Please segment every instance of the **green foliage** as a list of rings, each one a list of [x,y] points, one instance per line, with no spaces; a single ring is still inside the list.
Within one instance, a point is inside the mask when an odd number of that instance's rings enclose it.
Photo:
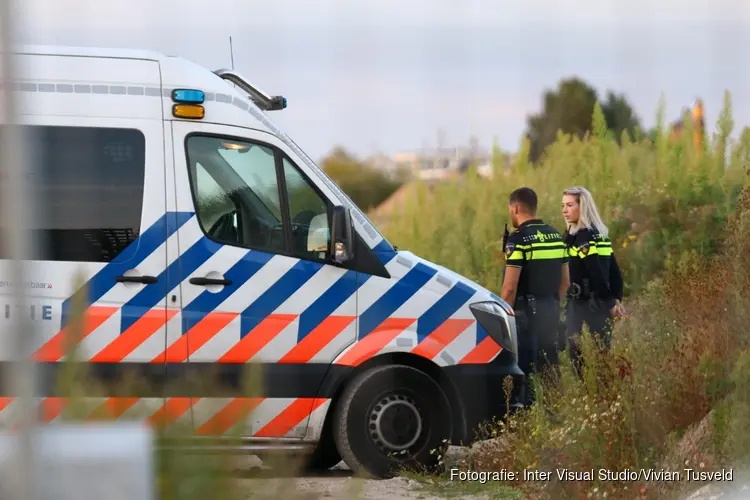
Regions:
[[[405,180],[401,177],[393,180],[376,168],[360,161],[342,148],[338,147],[322,160],[322,168],[326,173],[351,199],[361,210],[366,212],[377,206],[389,197]]]
[[[727,98],[719,121],[718,134],[705,150],[696,150],[687,133],[678,140],[670,140],[660,127],[655,135],[655,142],[645,136],[632,141],[628,138],[620,145],[605,127],[603,107],[593,105],[589,121],[594,124],[594,134],[581,140],[578,136],[560,133],[543,161],[534,168],[526,157],[532,142],[525,138],[508,169],[497,164],[491,181],[473,175],[436,185],[430,194],[423,190],[389,221],[385,233],[392,243],[467,276],[494,291],[499,291],[503,262],[500,246],[504,224],[507,220],[507,199],[512,190],[521,186],[533,187],[539,196],[539,216],[564,231],[560,207],[563,188],[583,184],[593,193],[600,212],[608,225],[618,261],[622,267],[628,294],[639,291],[658,273],[680,261],[686,251],[699,259],[717,250],[724,221],[736,206],[738,194],[748,181],[747,169],[750,156],[750,131],[744,130],[738,143],[731,143],[731,101]]]
[[[581,349],[584,368],[580,377],[573,369],[566,351],[561,354],[560,373],[548,372],[542,377],[532,377],[538,397],[534,404],[497,424],[494,430],[498,445],[472,457],[473,468],[483,471],[507,469],[569,470],[580,471],[605,469],[616,471],[645,469],[680,471],[687,467],[707,471],[734,468],[735,472],[750,464],[750,349],[750,339],[746,335],[750,305],[750,262],[746,257],[750,249],[750,189],[745,189],[733,213],[724,221],[722,246],[713,257],[700,257],[697,252],[685,251],[669,272],[647,284],[636,301],[629,304],[630,316],[615,325],[612,350],[604,352],[585,331]],[[636,482],[601,480],[596,475],[592,481],[570,481],[546,485],[535,482],[515,484],[532,498],[670,498],[670,489],[685,486],[695,489],[698,485],[640,480]]]
[[[599,102],[598,92],[586,82],[578,78],[568,78],[560,81],[556,90],[545,92],[543,99],[543,108],[541,112],[528,118],[527,133],[530,142],[529,159],[533,164],[541,159],[547,147],[554,142],[559,131],[582,139],[593,131],[596,137],[604,138],[604,134],[601,126],[607,127],[612,138],[619,142],[626,132],[629,138],[635,138],[641,127],[639,121],[632,108],[623,95],[617,95],[609,91],[603,104]],[[600,108],[598,117],[592,118],[595,106]]]

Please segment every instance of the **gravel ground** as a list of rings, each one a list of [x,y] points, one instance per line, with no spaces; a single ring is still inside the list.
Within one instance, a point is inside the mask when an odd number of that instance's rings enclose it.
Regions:
[[[413,480],[401,477],[388,480],[364,480],[353,477],[350,469],[342,462],[329,471],[314,476],[298,477],[274,477],[274,470],[267,468],[257,457],[247,457],[242,468],[246,471],[250,468],[250,477],[241,480],[247,488],[252,499],[266,499],[303,500],[325,498],[333,499],[338,498],[382,499],[391,498],[415,499],[420,498],[427,500],[435,498],[419,493],[420,484]],[[251,477],[254,475],[263,477]]]
[[[446,499],[445,495],[437,496],[432,488],[426,488],[419,482],[409,478],[401,477],[385,480],[365,480],[353,477],[350,469],[342,462],[329,471],[315,476],[297,477],[275,477],[274,471],[262,465],[261,461],[255,457],[247,457],[242,468],[245,472],[250,468],[250,475],[240,480],[249,492],[248,498],[262,500],[268,499],[279,500],[346,499],[356,498],[365,500],[384,499],[412,499],[433,500]],[[484,495],[478,495],[461,492],[460,497],[470,500],[479,500],[491,497]]]
[[[327,498],[332,499],[356,498],[363,499],[415,499],[436,500],[440,498],[420,492],[420,488],[417,482],[406,478],[398,478],[387,480],[360,480],[350,477],[323,477],[309,478],[298,478],[250,479],[247,486],[252,499],[277,499],[294,500]]]
[[[248,492],[248,499],[299,500],[328,499],[406,499],[439,500],[449,498],[458,498],[470,500],[480,500],[492,498],[518,498],[513,492],[493,490],[486,488],[465,488],[472,485],[458,485],[449,483],[431,486],[406,477],[400,477],[388,480],[363,480],[352,476],[351,470],[342,462],[331,470],[314,476],[294,477],[277,473],[256,457],[245,457],[237,467],[243,471],[243,478],[239,479]],[[747,472],[735,470],[734,481],[727,483],[706,484],[687,489],[689,491],[677,497],[683,500],[733,500],[750,499],[750,476]]]

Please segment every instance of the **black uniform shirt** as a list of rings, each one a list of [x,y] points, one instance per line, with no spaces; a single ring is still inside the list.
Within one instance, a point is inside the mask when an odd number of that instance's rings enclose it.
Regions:
[[[539,219],[534,219],[521,224],[518,230],[509,235],[505,249],[506,267],[520,267],[521,271],[516,296],[531,295],[538,298],[558,297],[562,273],[562,264],[568,260],[562,236],[557,230]]]
[[[569,259],[571,286],[570,292],[572,298],[587,300],[593,295],[600,299],[608,310],[615,305],[615,299],[622,300],[623,292],[623,282],[620,270],[613,252],[611,240],[606,236],[600,233],[594,228],[582,228],[573,235],[566,232],[563,237],[566,244]]]

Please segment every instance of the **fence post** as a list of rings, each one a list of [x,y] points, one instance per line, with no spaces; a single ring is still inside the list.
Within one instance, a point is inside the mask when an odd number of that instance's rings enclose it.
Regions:
[[[5,319],[2,334],[8,348],[4,356],[5,367],[12,367],[3,374],[4,392],[13,398],[14,421],[19,424],[17,437],[13,439],[12,451],[7,462],[11,467],[6,478],[13,478],[3,485],[4,493],[17,500],[31,500],[35,498],[34,483],[36,471],[33,450],[33,441],[36,422],[36,406],[34,402],[34,390],[36,386],[35,362],[30,359],[36,344],[35,325],[23,311],[29,311],[29,296],[25,286],[27,262],[34,253],[30,236],[31,199],[26,182],[27,166],[25,152],[26,143],[22,128],[14,125],[19,125],[18,100],[22,98],[21,93],[12,91],[17,69],[15,55],[18,4],[12,0],[0,0],[0,40],[2,81],[1,94],[2,128],[0,147],[0,225],[1,230],[0,245],[5,262],[0,264],[4,266],[10,282],[8,301],[19,306],[16,313]]]

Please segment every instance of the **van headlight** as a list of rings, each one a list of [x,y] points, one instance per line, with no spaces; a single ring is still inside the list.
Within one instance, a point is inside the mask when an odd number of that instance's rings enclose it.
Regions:
[[[516,327],[513,310],[509,305],[499,303],[494,301],[472,303],[469,307],[477,321],[487,332],[489,336],[503,348],[518,355]]]

